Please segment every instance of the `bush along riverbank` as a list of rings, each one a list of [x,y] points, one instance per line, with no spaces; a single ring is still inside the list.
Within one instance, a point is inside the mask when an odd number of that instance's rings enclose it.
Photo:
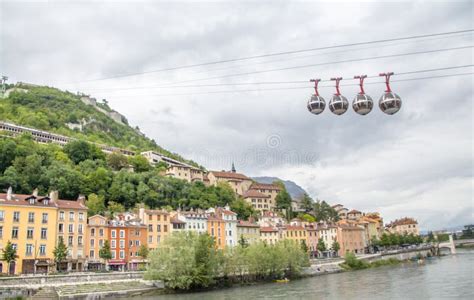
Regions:
[[[167,289],[171,291],[183,291],[208,289],[232,285],[236,283],[243,284],[250,284],[262,281],[270,281],[285,278],[296,278],[300,276],[303,268],[309,266],[309,261],[307,253],[302,246],[292,241],[284,240],[272,245],[268,245],[264,243],[257,243],[249,245],[243,239],[239,241],[239,245],[221,250],[216,248],[214,241],[208,234],[198,235],[192,232],[179,232],[169,237],[156,249],[150,253],[148,270],[145,274],[145,280],[160,280],[164,282]]]
[[[345,256],[345,261],[341,264],[340,265],[343,269],[348,271],[351,270],[358,270],[370,268],[383,266],[386,265],[396,265],[401,263],[402,261],[398,259],[394,258],[384,259],[376,260],[378,261],[369,262],[359,259],[352,253],[347,253]]]

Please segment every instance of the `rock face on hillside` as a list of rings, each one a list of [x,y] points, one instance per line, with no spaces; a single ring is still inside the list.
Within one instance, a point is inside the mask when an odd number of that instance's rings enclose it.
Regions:
[[[303,188],[294,182],[292,181],[287,180],[283,180],[277,177],[262,176],[260,177],[253,177],[254,180],[261,183],[271,183],[277,180],[281,180],[285,185],[286,188],[290,195],[291,195],[292,199],[297,200],[306,192]]]

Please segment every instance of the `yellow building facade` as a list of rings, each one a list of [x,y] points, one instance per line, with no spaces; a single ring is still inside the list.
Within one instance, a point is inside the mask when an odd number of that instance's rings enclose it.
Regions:
[[[15,249],[16,247],[17,258],[15,262],[11,264],[9,270],[6,262],[0,260],[0,273],[20,274],[43,273],[47,273],[52,270],[54,263],[54,258],[53,251],[55,247],[56,235],[56,229],[57,207],[50,197],[39,197],[36,192],[31,195],[13,195],[10,188],[8,194],[0,194],[0,253],[10,240]]]
[[[139,212],[139,217],[142,223],[146,225],[147,229],[147,244],[150,250],[156,249],[170,233],[172,231],[171,216],[167,211],[163,210],[148,210],[140,207]]]
[[[105,241],[109,239],[108,232],[108,219],[100,215],[95,215],[88,218],[88,224],[86,232],[85,254],[87,259],[88,265],[87,270],[102,270],[106,262],[100,258],[99,253],[100,249],[104,246]]]

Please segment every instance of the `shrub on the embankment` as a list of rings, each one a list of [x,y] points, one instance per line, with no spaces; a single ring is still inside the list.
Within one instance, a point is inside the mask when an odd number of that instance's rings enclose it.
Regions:
[[[229,278],[233,281],[247,282],[277,278],[298,276],[303,268],[309,264],[307,254],[300,245],[291,241],[285,240],[273,245],[267,245],[261,242],[249,245],[241,245],[223,250],[216,249],[213,238],[207,234],[199,235],[192,232],[181,232],[172,234],[156,249],[150,253],[149,258],[150,265],[145,275],[145,279],[156,280],[162,280],[167,288],[179,290],[199,289],[211,287],[219,283],[224,279]]]

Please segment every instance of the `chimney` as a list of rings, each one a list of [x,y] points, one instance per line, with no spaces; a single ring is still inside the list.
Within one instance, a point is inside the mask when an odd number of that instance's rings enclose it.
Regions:
[[[7,200],[12,200],[12,195],[13,195],[12,191],[12,187],[10,186],[7,191],[6,201]]]
[[[56,203],[57,203],[58,197],[58,191],[51,191],[49,195],[49,197],[51,201],[51,202]]]
[[[38,196],[38,190],[39,189],[35,188],[32,193],[33,196],[37,198]]]
[[[140,207],[139,210],[139,219],[140,219],[142,224],[145,224],[145,209],[144,207]]]
[[[85,196],[83,195],[79,195],[77,201],[80,205],[85,206]]]

